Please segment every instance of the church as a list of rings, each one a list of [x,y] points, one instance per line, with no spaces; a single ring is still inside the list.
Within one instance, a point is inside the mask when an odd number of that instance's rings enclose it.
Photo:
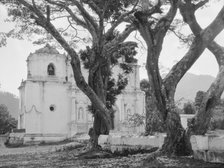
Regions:
[[[76,85],[74,80],[73,73],[68,57],[64,54],[60,54],[55,48],[47,44],[47,45],[30,54],[27,59],[27,79],[21,82],[19,89],[20,103],[19,101],[18,129],[25,129],[25,141],[35,140],[38,141],[48,141],[62,140],[73,136],[78,133],[87,133],[89,128],[92,127],[93,121],[92,114],[87,110],[87,106],[90,104],[90,100],[82,92]],[[136,63],[133,67],[133,72],[128,75],[128,84],[123,92],[117,98],[114,108],[115,109],[114,120],[115,130],[120,131],[125,129],[125,123],[132,114],[137,113],[141,115],[145,115],[145,95],[140,89],[139,67]],[[119,67],[115,67],[113,70],[113,75],[118,75],[119,71]],[[87,81],[88,75],[87,71],[83,68],[82,71],[85,78]]]

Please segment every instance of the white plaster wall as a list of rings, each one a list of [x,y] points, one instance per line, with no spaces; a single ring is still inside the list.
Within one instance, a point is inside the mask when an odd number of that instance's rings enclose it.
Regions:
[[[92,128],[92,123],[93,121],[92,116],[88,110],[88,106],[90,103],[90,102],[87,96],[83,94],[80,90],[76,89],[74,89],[72,93],[72,119],[70,127],[71,127],[71,136],[79,132],[88,132],[88,130],[91,126]],[[80,108],[82,108],[82,113],[80,113],[80,118],[77,116],[79,116]]]
[[[136,113],[140,114],[141,115],[145,115],[145,96],[144,92],[143,92],[139,90],[137,93],[136,98]]]
[[[56,134],[68,134],[69,130],[68,127],[68,123],[70,119],[71,103],[71,98],[69,95],[68,91],[69,84],[62,83],[58,82],[39,82],[27,81],[25,87],[25,110],[26,108],[25,117],[25,125],[26,133],[36,133],[49,134],[47,133]],[[50,111],[50,105],[55,105],[55,111]]]
[[[26,133],[41,133],[41,116],[43,112],[43,94],[44,90],[43,87],[44,83],[42,82],[38,82],[26,81],[25,87],[24,102],[25,120],[25,125]]]
[[[51,82],[47,82],[44,87],[44,92],[43,119],[43,133],[46,134],[50,133],[57,134],[68,134],[69,132],[69,127],[68,123],[70,122],[71,102],[71,98],[69,95],[68,85],[67,84]],[[51,105],[55,106],[55,110],[53,111],[49,110]]]
[[[28,70],[28,74],[31,74],[31,78],[38,79],[51,79],[48,77],[55,78],[56,78],[64,81],[66,76],[67,76],[66,63],[66,58],[64,55],[58,54],[44,54],[40,53],[36,54],[34,53],[29,56],[27,62]],[[47,68],[50,63],[53,63],[55,67],[55,76],[49,76],[47,72]]]
[[[17,127],[18,129],[22,129],[25,128],[25,124],[24,117],[25,117],[24,112],[25,114],[24,105],[24,100],[25,90],[24,86],[20,86],[22,87],[19,87],[19,98],[20,96],[19,103],[19,107],[18,122]],[[21,118],[22,116],[22,120]]]

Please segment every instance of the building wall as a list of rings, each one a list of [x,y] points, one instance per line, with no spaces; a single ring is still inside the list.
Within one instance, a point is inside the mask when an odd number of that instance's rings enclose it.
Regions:
[[[24,107],[24,111],[25,117],[24,128],[26,128],[26,133],[57,134],[68,134],[69,132],[68,122],[70,121],[71,103],[71,96],[69,96],[69,83],[43,82],[26,81],[24,88],[25,88],[24,103],[21,105]]]
[[[93,121],[92,114],[88,110],[88,105],[90,105],[90,101],[77,87],[74,80],[72,68],[66,56],[60,54],[54,49],[48,45],[34,53],[30,54],[27,60],[28,75],[27,80],[21,83],[20,89],[20,111],[18,128],[25,128],[27,134],[37,134],[50,135],[48,134],[62,135],[65,137],[72,136],[79,132],[87,132],[92,125]],[[141,114],[144,113],[144,93],[140,91],[138,66],[134,64],[133,73],[128,75],[129,82],[123,94],[119,95],[114,108],[116,110],[114,118],[115,126],[118,130],[120,123],[126,121],[130,115],[137,113]],[[55,75],[49,75],[47,66],[52,63],[54,65],[55,71]],[[120,73],[120,67],[115,67],[113,71],[114,78]],[[88,80],[88,70],[82,69],[85,79]]]
[[[28,79],[43,80],[60,80],[65,81],[65,77],[67,76],[67,59],[65,55],[55,54],[50,54],[38,53],[40,54],[33,53],[35,54],[30,54],[30,55],[27,60],[28,72],[27,71],[28,77]],[[49,76],[47,70],[47,68],[50,63],[52,63],[55,67],[55,76]]]
[[[69,130],[68,125],[69,120],[70,122],[71,102],[71,96],[69,96],[69,92],[68,88],[69,84],[58,83],[52,82],[47,82],[44,87],[43,90],[44,88],[43,112],[42,117],[43,115],[43,130],[42,132],[46,134],[49,133],[68,134]]]

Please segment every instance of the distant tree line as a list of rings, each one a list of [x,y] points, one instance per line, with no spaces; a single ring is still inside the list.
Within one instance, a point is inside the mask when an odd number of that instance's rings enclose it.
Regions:
[[[16,128],[17,124],[17,120],[16,122],[15,118],[11,117],[11,115],[9,113],[7,106],[3,104],[1,104],[0,107],[0,134],[4,134],[10,132],[12,132],[10,131],[14,128]]]

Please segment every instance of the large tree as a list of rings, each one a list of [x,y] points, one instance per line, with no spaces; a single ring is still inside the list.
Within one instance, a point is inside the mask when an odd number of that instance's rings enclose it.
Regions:
[[[216,78],[209,88],[206,93],[203,93],[199,92],[203,95],[201,98],[200,104],[197,106],[199,106],[197,110],[198,112],[195,118],[191,121],[191,125],[189,131],[191,131],[191,134],[198,134],[202,135],[205,134],[209,126],[210,120],[215,106],[219,103],[220,99],[221,96],[224,90],[224,47],[221,46],[214,41],[211,41],[208,45],[207,47],[209,50],[215,57],[217,61],[219,67],[219,71],[216,77]],[[195,13],[199,7],[201,7],[207,3],[208,3],[208,0],[205,0],[200,3],[196,5],[192,0],[190,0],[185,2],[181,2],[179,8],[184,20],[189,26],[193,34],[196,36],[200,35],[202,29],[198,23],[195,16]]]
[[[176,0],[160,1],[154,5],[149,3],[151,1],[142,1],[144,7],[135,12],[135,17],[137,20],[137,28],[147,45],[147,59],[146,66],[150,87],[151,98],[146,102],[147,106],[154,105],[154,111],[157,111],[161,116],[161,118],[166,125],[167,136],[165,142],[161,151],[176,154],[187,154],[191,151],[188,137],[186,131],[181,125],[180,118],[175,108],[174,97],[176,86],[184,75],[204,51],[207,46],[224,28],[224,6],[212,23],[204,29],[200,31],[200,34],[196,34],[188,51],[181,60],[176,63],[164,79],[162,79],[159,70],[158,62],[161,51],[164,38],[171,26],[177,11],[179,3],[188,3],[188,1],[180,1]],[[206,102],[206,96],[203,100],[202,106],[204,105],[206,110],[208,104],[214,104],[209,95]],[[194,0],[195,10],[202,6],[204,1],[197,1]],[[161,10],[164,5],[169,5],[167,12]],[[216,87],[220,86],[221,78],[218,78]],[[196,128],[202,126],[203,121],[200,121],[200,124],[195,127]],[[209,93],[214,92],[215,92],[214,86]],[[198,117],[197,120],[206,120]]]
[[[129,20],[129,15],[133,13],[137,4],[133,4],[132,0],[58,0],[16,0],[14,1],[4,2],[9,8],[9,13],[12,17],[11,20],[17,23],[17,27],[20,31],[11,31],[11,36],[20,37],[20,33],[31,34],[35,33],[39,35],[45,34],[44,30],[48,33],[46,37],[36,42],[39,43],[54,39],[67,52],[71,59],[71,64],[73,71],[74,78],[78,87],[90,100],[92,104],[92,111],[94,115],[94,121],[93,128],[89,133],[91,137],[92,147],[97,149],[98,145],[98,138],[100,134],[108,134],[110,129],[110,121],[111,107],[114,101],[114,97],[109,104],[107,94],[109,89],[110,91],[117,87],[118,91],[113,95],[115,96],[120,93],[120,90],[124,88],[126,81],[119,78],[118,84],[110,84],[115,82],[111,77],[112,74],[111,69],[113,65],[117,63],[119,58],[124,57],[125,63],[131,63],[136,61],[132,57],[136,54],[134,50],[137,43],[125,41],[129,34],[136,29],[135,24],[127,24],[125,29],[120,32],[116,30],[118,26],[125,21]],[[85,38],[78,34],[80,26],[90,36],[85,39],[86,44],[86,49],[81,51],[80,55],[82,60],[89,71],[88,82],[84,79],[81,69],[80,57],[78,51],[75,47],[77,41]],[[125,69],[125,72],[130,71],[126,64],[122,64],[122,68]]]

